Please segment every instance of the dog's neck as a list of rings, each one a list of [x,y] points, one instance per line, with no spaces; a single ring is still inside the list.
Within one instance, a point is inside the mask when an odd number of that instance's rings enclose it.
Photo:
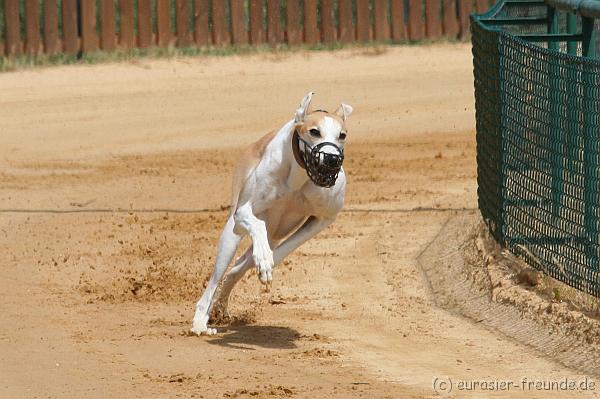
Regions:
[[[289,171],[287,177],[287,185],[291,191],[296,191],[306,184],[310,180],[305,170],[298,162],[294,154],[293,147],[295,124],[293,120],[284,125],[284,126],[277,135],[280,140],[282,159],[283,170]]]

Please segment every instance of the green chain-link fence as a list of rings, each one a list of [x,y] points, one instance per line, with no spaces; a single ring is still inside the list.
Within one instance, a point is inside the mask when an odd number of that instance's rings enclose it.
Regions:
[[[600,202],[599,194],[600,128],[600,61],[593,58],[595,45],[593,17],[560,9],[537,0],[504,0],[484,15],[471,15],[475,86],[479,207],[495,238],[534,267],[570,285],[600,297],[599,240]]]

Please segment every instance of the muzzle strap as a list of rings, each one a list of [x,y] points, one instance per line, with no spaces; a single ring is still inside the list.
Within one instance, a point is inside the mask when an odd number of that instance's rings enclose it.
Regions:
[[[306,164],[304,160],[304,158],[300,153],[300,139],[299,134],[297,130],[294,130],[294,132],[292,140],[292,148],[294,157],[296,161],[301,168],[306,169]]]

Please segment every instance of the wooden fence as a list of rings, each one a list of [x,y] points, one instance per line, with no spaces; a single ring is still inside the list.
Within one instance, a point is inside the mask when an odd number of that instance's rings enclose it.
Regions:
[[[482,12],[490,6],[490,0],[0,0],[0,53],[9,56],[24,54],[33,55],[41,53],[52,54],[61,52],[71,54],[104,50],[176,46],[176,47],[274,44],[285,43],[292,45],[342,42],[399,41],[446,38],[463,38],[468,35],[469,12]]]

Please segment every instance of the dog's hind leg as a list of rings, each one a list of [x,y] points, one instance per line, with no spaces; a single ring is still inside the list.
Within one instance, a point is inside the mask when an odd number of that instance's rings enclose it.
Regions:
[[[221,235],[218,245],[218,251],[215,263],[215,267],[204,292],[197,304],[193,324],[191,331],[197,334],[212,334],[217,333],[215,329],[208,328],[207,324],[209,316],[214,300],[214,295],[219,283],[232,259],[243,236],[234,233],[234,219],[230,216]]]
[[[273,251],[274,263],[276,265],[283,261],[291,252],[297,248],[330,225],[334,220],[334,218],[323,218],[309,217],[301,227],[285,240]]]
[[[235,265],[234,265],[224,278],[222,286],[220,290],[219,297],[215,302],[215,312],[218,316],[217,317],[229,318],[228,305],[230,295],[233,288],[246,272],[254,266],[252,255],[252,246],[236,261]]]
[[[319,219],[312,217],[307,219],[305,223],[278,246],[274,249],[273,253],[275,264],[279,263],[295,249],[331,224],[334,219]],[[215,310],[224,316],[228,315],[227,309],[229,299],[231,292],[235,285],[243,276],[250,269],[255,266],[253,255],[253,248],[251,245],[240,258],[236,262],[236,263],[227,274],[223,282],[218,299],[215,303],[217,307]]]

